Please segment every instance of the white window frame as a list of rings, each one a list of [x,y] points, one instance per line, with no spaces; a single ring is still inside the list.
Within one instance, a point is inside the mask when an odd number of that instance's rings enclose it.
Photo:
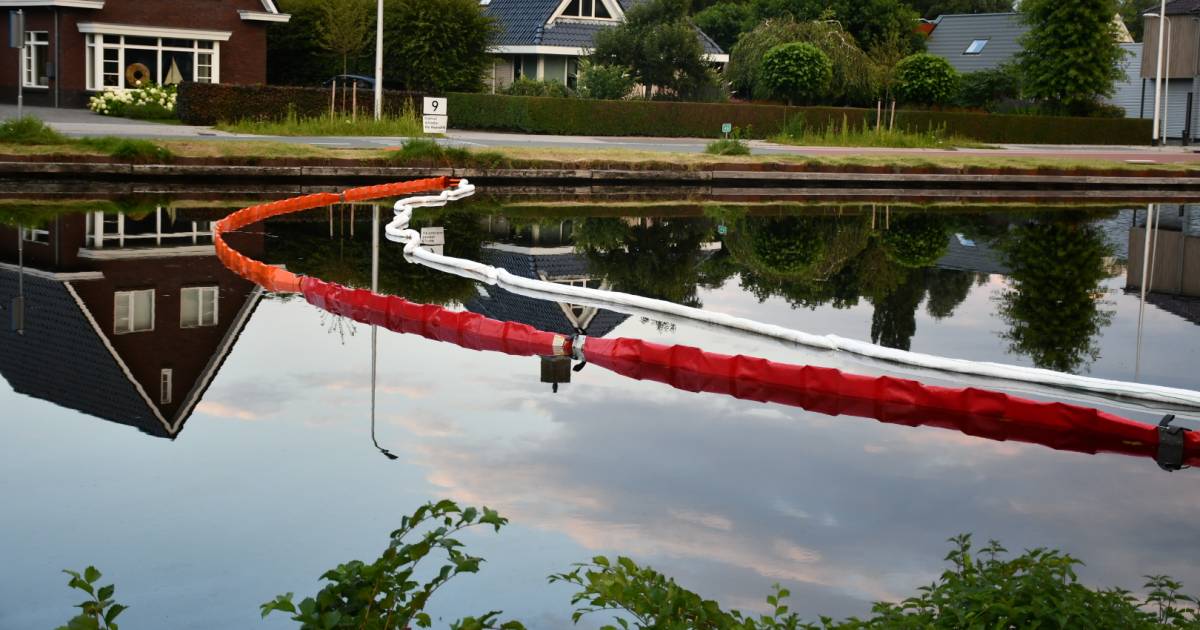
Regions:
[[[163,368],[160,373],[160,405],[168,405],[172,403],[173,397],[173,370],[169,368]]]
[[[113,322],[114,334],[118,335],[142,332],[152,332],[155,328],[155,289],[146,289],[143,290],[118,291],[114,293],[114,317]],[[149,328],[143,329],[134,329],[136,303],[135,299],[138,294],[149,294],[149,309],[150,313],[149,322]],[[129,310],[126,329],[122,330],[118,328],[119,312],[122,300],[126,300]]]
[[[46,83],[39,82],[42,77],[38,76],[39,65],[38,61],[49,57],[49,42],[48,31],[39,31],[25,30],[24,35],[24,46],[22,50],[22,83],[24,88],[49,89],[49,77],[45,77]]]
[[[205,286],[203,287],[185,287],[181,290],[180,301],[180,328],[186,329],[217,326],[219,322],[219,286]],[[185,323],[185,316],[183,296],[183,292],[194,292],[198,293],[195,317],[196,324]],[[203,317],[204,309],[204,300],[206,296],[210,296],[212,301],[212,322],[206,322]]]
[[[124,35],[104,33],[86,33],[85,61],[86,75],[86,89],[90,91],[102,91],[106,89],[126,90],[133,86],[125,85],[125,52],[130,49],[156,51],[155,84],[162,85],[164,75],[170,70],[164,67],[163,52],[190,52],[192,56],[192,80],[197,82],[220,83],[220,40],[181,36],[173,34],[153,35],[132,34]],[[108,76],[115,76],[115,85],[105,85],[105,51],[116,52],[116,73],[108,72]],[[184,39],[192,41],[192,47],[167,46],[163,44],[164,39]],[[155,39],[156,45],[126,44],[126,37]],[[207,69],[207,80],[201,81],[200,71],[202,67]]]
[[[26,242],[41,244],[49,244],[49,231],[45,229],[32,228],[26,227],[19,227],[21,239]]]
[[[989,37],[984,39],[975,39],[970,43],[963,53],[965,55],[978,55],[982,53],[990,41]]]
[[[591,4],[592,7],[591,16],[585,15],[571,15],[564,13],[573,0],[563,0],[560,4],[547,23],[551,25],[560,18],[575,20],[593,20],[603,22],[613,22],[622,20],[625,17],[617,2],[611,2],[608,0],[579,0],[581,13],[587,4]],[[595,17],[595,4],[602,4],[611,17]]]

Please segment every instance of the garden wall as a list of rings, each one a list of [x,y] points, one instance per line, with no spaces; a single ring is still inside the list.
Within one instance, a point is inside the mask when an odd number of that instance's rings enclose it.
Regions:
[[[449,94],[450,127],[547,134],[616,136],[718,137],[723,123],[732,123],[747,138],[765,138],[777,134],[786,119],[803,115],[809,126],[824,127],[830,120],[839,124],[844,120],[855,126],[874,121],[875,110],[854,108],[808,107],[730,103],[693,103],[654,101],[607,101],[571,98],[522,97],[471,93]],[[989,143],[1096,144],[1149,144],[1152,123],[1149,119],[1083,118],[927,111],[897,111],[896,127],[917,131],[944,127],[947,133]],[[241,119],[282,119],[291,111],[301,117],[327,115],[330,105],[330,90],[321,88],[228,85],[185,83],[180,88],[177,107],[178,117],[187,124],[206,125]],[[385,91],[385,111],[399,113],[408,101],[420,108],[421,94]],[[359,93],[359,111],[372,112],[372,93]]]

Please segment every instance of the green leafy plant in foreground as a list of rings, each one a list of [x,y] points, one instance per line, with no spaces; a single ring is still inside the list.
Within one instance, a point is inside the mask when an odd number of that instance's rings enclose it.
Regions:
[[[57,630],[119,630],[116,619],[127,607],[113,601],[115,586],[111,584],[97,588],[96,582],[103,576],[94,566],[89,566],[82,573],[69,570],[62,571],[72,577],[68,583],[70,587],[88,594],[89,599],[75,606],[81,609],[81,613],[64,625]]]
[[[463,544],[453,536],[466,529],[479,526],[490,526],[497,532],[509,521],[488,508],[460,507],[452,501],[444,500],[420,506],[413,514],[402,519],[400,528],[390,534],[391,541],[379,558],[372,562],[351,561],[326,572],[321,578],[329,582],[315,597],[308,597],[296,604],[292,593],[281,595],[261,606],[263,618],[274,612],[288,613],[306,630],[329,630],[343,628],[366,630],[402,630],[414,626],[422,628],[432,627],[432,619],[424,610],[431,596],[453,578],[463,573],[477,573],[484,559],[462,552]],[[471,617],[455,623],[453,627],[465,630],[481,630],[487,628],[519,629],[524,627],[515,622],[497,622],[499,612],[494,611],[477,618]],[[444,563],[432,578],[423,584],[414,577],[417,567],[436,551],[445,555]]]
[[[25,116],[18,119],[9,119],[0,124],[0,142],[4,143],[34,145],[61,144],[70,143],[67,138],[34,116]]]

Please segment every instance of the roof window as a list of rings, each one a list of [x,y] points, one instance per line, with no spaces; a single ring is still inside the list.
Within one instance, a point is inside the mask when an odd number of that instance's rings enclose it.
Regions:
[[[561,15],[565,17],[598,18],[596,19],[613,19],[610,13],[602,0],[571,0],[564,9]]]
[[[972,41],[970,45],[966,49],[963,54],[970,55],[977,55],[981,53],[989,42],[989,39],[977,39]]]

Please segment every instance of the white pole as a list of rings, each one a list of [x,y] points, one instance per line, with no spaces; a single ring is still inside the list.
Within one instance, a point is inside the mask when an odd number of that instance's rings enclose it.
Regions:
[[[1157,17],[1159,30],[1157,43],[1158,47],[1156,58],[1155,89],[1155,101],[1153,125],[1153,134],[1152,143],[1157,144],[1159,140],[1160,121],[1159,117],[1161,109],[1162,83],[1163,55],[1165,28],[1164,20],[1165,14],[1166,0],[1162,0],[1160,11]]]
[[[376,5],[376,120],[383,119],[383,0],[377,0]]]
[[[1170,71],[1171,73],[1170,64],[1172,25],[1169,18],[1164,18],[1167,24],[1166,71],[1166,75],[1164,78],[1164,84],[1162,136],[1162,144],[1166,146],[1168,135],[1168,123],[1170,102],[1169,101],[1169,83],[1171,78]]]

